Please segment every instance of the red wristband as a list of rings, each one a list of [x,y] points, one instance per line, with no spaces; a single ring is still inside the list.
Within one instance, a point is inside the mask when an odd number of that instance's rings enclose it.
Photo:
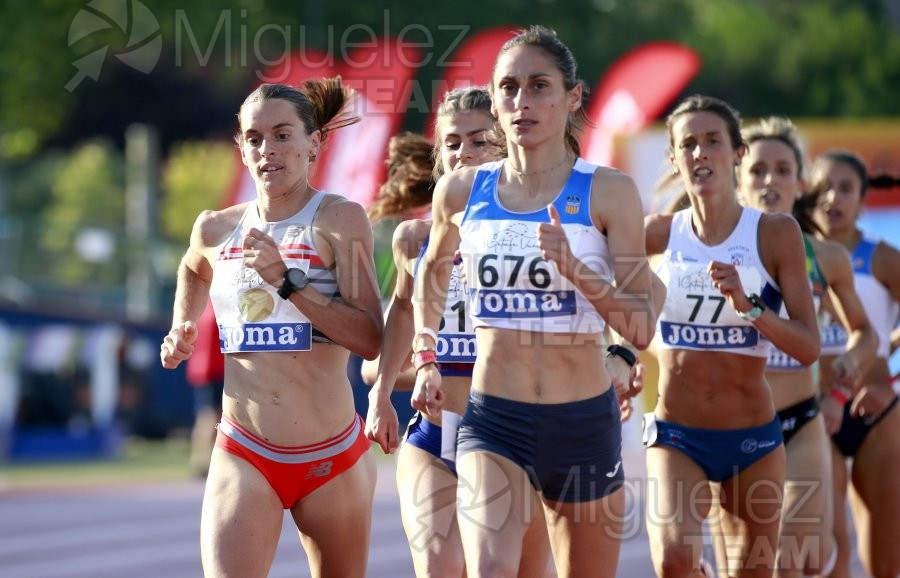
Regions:
[[[416,372],[424,366],[429,364],[433,364],[437,365],[437,355],[435,349],[424,349],[413,353],[412,358],[412,363],[415,368]]]
[[[829,396],[839,403],[843,407],[849,401],[849,397],[840,387],[834,386],[829,389]]]

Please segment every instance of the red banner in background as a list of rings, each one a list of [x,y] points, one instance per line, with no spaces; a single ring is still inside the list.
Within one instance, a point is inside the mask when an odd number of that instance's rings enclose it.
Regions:
[[[802,136],[805,152],[810,161],[827,150],[832,149],[844,149],[857,154],[865,163],[870,177],[884,175],[895,178],[900,177],[900,119],[855,119],[850,121],[794,119]],[[866,199],[866,207],[900,207],[900,187],[896,186],[889,187],[870,187]]]
[[[600,165],[613,166],[613,145],[616,135],[637,133],[656,119],[699,71],[701,63],[698,55],[690,49],[674,42],[652,42],[640,46],[628,52],[612,64],[593,90],[587,115],[594,126],[586,126],[582,139],[582,155],[586,160]]]
[[[413,46],[389,38],[357,47],[346,56],[346,61],[335,61],[334,56],[313,50],[295,53],[288,59],[266,70],[260,81],[300,86],[306,79],[341,75],[346,85],[357,91],[352,113],[361,116],[361,122],[329,134],[323,151],[311,168],[309,179],[313,186],[331,193],[340,194],[365,206],[371,202],[385,176],[388,140],[401,126],[412,88],[412,81],[421,58],[420,51]],[[238,155],[238,168],[229,198],[229,205],[256,199],[255,183]]]
[[[433,138],[435,115],[437,108],[445,93],[455,88],[462,88],[481,85],[486,86],[490,84],[494,64],[498,53],[503,44],[517,34],[517,28],[511,25],[495,27],[481,31],[469,37],[449,58],[437,63],[444,69],[444,73],[433,89],[433,97],[423,132],[428,139]]]
[[[340,194],[365,206],[371,203],[386,175],[386,161],[389,138],[398,131],[406,113],[416,71],[422,60],[421,51],[412,45],[403,43],[391,38],[382,38],[374,45],[363,45],[350,52],[340,70],[345,83],[356,90],[357,96],[354,111],[363,120],[356,124],[330,134],[323,154],[318,161],[316,186],[328,192]]]

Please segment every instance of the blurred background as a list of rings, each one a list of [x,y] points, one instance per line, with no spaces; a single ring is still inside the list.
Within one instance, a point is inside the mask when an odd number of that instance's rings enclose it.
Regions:
[[[834,146],[861,153],[873,174],[900,177],[900,2],[893,0],[497,0],[492,3],[329,1],[92,0],[5,0],[0,15],[0,463],[121,456],[126,440],[162,440],[186,436],[193,421],[193,398],[184,370],[162,371],[157,347],[170,324],[176,268],[197,213],[253,196],[232,139],[240,102],[262,81],[295,83],[310,77],[340,74],[361,94],[356,107],[365,122],[335,135],[317,169],[315,184],[368,204],[382,182],[388,137],[402,130],[429,133],[434,101],[451,86],[487,82],[497,48],[521,26],[538,23],[553,27],[578,57],[580,76],[592,90],[591,119],[581,141],[588,160],[616,166],[635,176],[649,211],[662,202],[653,187],[663,173],[666,136],[659,123],[680,97],[697,92],[724,97],[749,120],[773,114],[790,116],[800,128],[809,157]],[[865,224],[900,246],[900,197],[890,183],[870,193]],[[385,296],[390,292],[389,224],[379,228],[379,274]],[[365,416],[364,391],[357,405]],[[357,367],[347,368],[357,382]]]

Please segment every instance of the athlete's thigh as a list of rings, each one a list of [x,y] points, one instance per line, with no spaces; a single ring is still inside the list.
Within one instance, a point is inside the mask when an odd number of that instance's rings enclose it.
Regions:
[[[832,469],[830,443],[821,417],[817,417],[798,431],[786,448],[787,460],[777,566],[782,576],[799,576],[804,568],[820,568],[824,564],[831,549],[833,500],[831,486]]]
[[[779,446],[730,479],[722,482],[721,487],[722,494],[721,503],[725,512],[739,521],[737,526],[743,546],[741,554],[740,576],[770,576],[775,566],[775,553],[780,522],[785,470],[785,452],[783,446]]]
[[[896,545],[896,537],[900,531],[900,466],[900,412],[896,406],[869,432],[854,458],[852,469],[852,488],[850,494],[850,502],[858,535],[858,549],[861,560],[869,572],[884,575],[885,571],[896,575],[900,570],[900,550]]]
[[[364,576],[366,571],[372,516],[372,507],[376,475],[373,451],[366,451],[355,464],[298,502],[291,511],[309,560],[313,577],[341,576],[346,577]]]
[[[846,507],[848,476],[846,459],[834,443],[831,443],[832,467],[832,529],[835,539],[835,546],[837,550],[837,559],[835,569],[828,578],[850,578],[851,549],[850,530]]]
[[[457,516],[469,575],[499,574],[517,571],[521,557],[523,538],[528,525],[535,517],[535,507],[531,495],[533,487],[525,471],[512,461],[492,452],[472,451],[459,456],[457,461],[458,481],[458,509]]]
[[[647,476],[645,494],[646,521],[651,553],[658,574],[664,562],[680,567],[695,567],[703,548],[703,524],[710,511],[712,495],[709,481],[701,468],[685,454],[678,450],[667,446],[653,446],[646,449]]]
[[[535,491],[531,493],[534,517],[525,533],[523,540],[523,547],[518,578],[551,578],[556,576],[555,567],[553,561],[547,523],[541,503],[539,493]]]
[[[208,576],[237,576],[250,578],[267,576],[276,550],[282,526],[284,509],[281,501],[260,471],[250,463],[216,447],[213,451],[203,500],[201,520],[201,554],[204,572]]]
[[[710,514],[707,519],[707,525],[710,534],[715,556],[716,566],[720,571],[720,575],[731,576],[736,576],[741,560],[741,553],[743,549],[743,537],[738,520],[727,513],[720,503],[721,495],[721,486],[717,482],[710,485],[712,493]]]
[[[462,547],[456,517],[457,479],[443,461],[424,450],[403,442],[399,452],[397,467],[397,484],[400,501],[401,516],[417,575],[447,575],[454,568],[461,577],[464,566]]]
[[[606,496],[589,502],[556,502],[545,500],[544,507],[555,563],[560,577],[573,577],[590,576],[600,578],[611,578],[616,575],[625,517],[625,489],[620,487]]]

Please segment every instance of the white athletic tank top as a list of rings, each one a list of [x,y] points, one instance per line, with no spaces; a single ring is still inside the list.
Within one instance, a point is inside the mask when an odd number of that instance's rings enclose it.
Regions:
[[[478,168],[460,228],[460,249],[466,269],[469,308],[474,327],[489,327],[551,333],[598,333],[603,331],[606,323],[593,306],[571,282],[560,275],[556,265],[543,259],[537,243],[537,229],[540,223],[550,222],[546,207],[529,213],[511,212],[502,206],[497,195],[497,183],[505,160],[482,165]],[[606,237],[596,229],[591,218],[591,186],[596,166],[578,158],[566,183],[553,203],[557,210],[575,256],[597,274],[611,280],[612,276]]]
[[[855,288],[879,340],[876,356],[887,359],[890,355],[890,334],[900,318],[900,304],[894,300],[890,292],[873,274],[871,269],[873,256],[879,240],[869,236],[864,236],[857,245],[851,256],[854,272],[854,278]]]
[[[780,312],[782,300],[780,290],[763,265],[758,249],[758,225],[762,212],[745,207],[735,229],[725,241],[715,246],[707,246],[696,235],[692,227],[690,209],[679,211],[673,217],[668,243],[658,273],[667,288],[667,295],[657,328],[657,342],[662,349],[713,350],[758,357],[768,357],[769,343],[750,322],[740,318],[720,292],[713,286],[707,270],[709,263],[714,260],[734,264],[740,276],[743,289],[747,294],[757,293],[771,310]]]
[[[236,228],[221,246],[215,264],[210,296],[219,326],[220,348],[223,353],[258,351],[310,351],[314,342],[331,343],[328,338],[314,330],[308,319],[288,300],[281,299],[275,288],[264,281],[256,271],[243,265],[243,238],[251,228],[257,228],[274,239],[287,266],[305,271],[312,287],[329,298],[341,299],[333,273],[323,265],[313,241],[312,224],[317,210],[326,193],[320,191],[314,195],[302,209],[290,218],[276,222],[264,222],[259,218],[256,203],[250,203]]]
[[[822,319],[824,314],[821,306],[823,297],[827,288],[827,282],[820,269],[811,243],[808,236],[804,234],[803,239],[806,252],[806,269],[815,308],[820,319]],[[770,351],[766,369],[772,371],[798,371],[807,367],[772,345]],[[788,316],[786,311],[783,307],[779,315],[786,320]],[[821,333],[821,323],[819,329]]]

